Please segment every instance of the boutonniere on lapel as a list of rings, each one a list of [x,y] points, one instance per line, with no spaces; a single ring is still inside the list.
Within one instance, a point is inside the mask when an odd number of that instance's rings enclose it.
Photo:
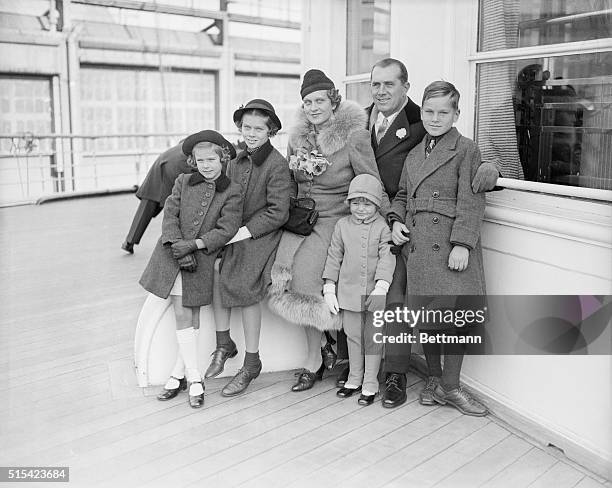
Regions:
[[[401,128],[397,130],[395,134],[399,139],[403,139],[406,135],[406,133],[407,133],[405,128]]]

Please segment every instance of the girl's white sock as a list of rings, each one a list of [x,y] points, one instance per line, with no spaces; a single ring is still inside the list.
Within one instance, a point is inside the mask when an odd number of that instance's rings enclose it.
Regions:
[[[185,376],[185,364],[183,360],[180,348],[177,351],[177,355],[175,364],[171,372],[171,376],[168,380],[165,386],[166,389],[175,389],[179,387],[179,380]],[[194,330],[194,334],[197,347],[200,328]]]
[[[201,381],[201,376],[198,369],[197,358],[197,350],[196,335],[193,327],[189,327],[189,328],[177,330],[176,332],[179,351],[185,366],[185,374],[188,382]]]

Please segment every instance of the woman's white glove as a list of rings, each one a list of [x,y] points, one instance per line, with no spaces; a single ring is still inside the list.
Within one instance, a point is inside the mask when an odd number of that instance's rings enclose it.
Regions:
[[[323,286],[324,299],[331,313],[335,315],[339,312],[339,306],[337,298],[335,292],[335,284],[329,283]]]

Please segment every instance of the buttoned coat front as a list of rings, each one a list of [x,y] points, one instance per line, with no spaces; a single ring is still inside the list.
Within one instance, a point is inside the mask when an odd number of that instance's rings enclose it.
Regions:
[[[168,298],[179,270],[178,261],[173,257],[170,244],[182,239],[202,239],[205,245],[204,249],[194,251],[198,264],[196,272],[182,272],[182,302],[184,306],[196,307],[212,304],[213,288],[214,264],[218,251],[233,237],[240,227],[242,212],[242,203],[239,185],[232,183],[224,174],[213,182],[208,182],[198,173],[178,175],[171,194],[166,201],[162,226],[162,232],[147,266],[140,280],[140,284],[148,291],[162,298]]]
[[[322,279],[335,281],[337,288],[337,299],[341,309],[353,311],[365,311],[363,298],[370,295],[377,281],[381,279],[391,284],[396,260],[390,251],[391,232],[384,218],[377,213],[373,217],[362,222],[350,215],[342,218],[336,223],[329,248]]]
[[[243,209],[242,225],[247,227],[253,238],[230,244],[224,251],[220,269],[220,291],[222,306],[227,307],[247,306],[260,302],[264,297],[271,280],[270,274],[282,232],[281,228],[289,218],[289,204],[292,187],[290,172],[285,158],[268,141],[250,156],[246,151],[240,152],[235,159],[230,162],[227,173],[235,184],[240,185]]]
[[[453,127],[434,147],[429,156],[425,157],[425,142],[423,141],[410,152],[406,159],[401,177],[400,188],[392,203],[390,215],[396,214],[410,231],[410,242],[403,246],[402,252],[407,268],[407,295],[485,295],[485,283],[480,240],[480,233],[485,207],[485,194],[473,194],[471,182],[481,162],[480,150],[473,141],[463,136]],[[462,273],[448,268],[448,258],[454,244],[462,245],[470,249],[468,267]]]

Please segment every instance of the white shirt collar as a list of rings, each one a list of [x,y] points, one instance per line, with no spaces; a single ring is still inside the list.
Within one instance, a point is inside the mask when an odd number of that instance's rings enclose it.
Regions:
[[[406,97],[406,98],[400,109],[387,117],[388,123],[387,127],[391,126],[391,125],[399,113],[403,110],[407,103],[408,99],[408,97]],[[376,131],[378,132],[379,129],[385,117],[382,112],[378,112],[377,118],[375,124]]]

